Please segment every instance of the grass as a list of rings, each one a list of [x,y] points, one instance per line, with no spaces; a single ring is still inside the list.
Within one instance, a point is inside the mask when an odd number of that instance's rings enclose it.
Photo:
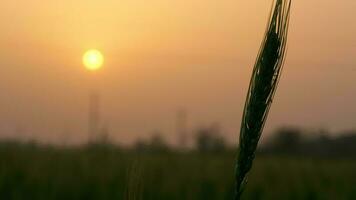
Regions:
[[[162,199],[179,200],[228,200],[233,198],[234,194],[233,164],[234,152],[200,154],[191,152],[183,154],[173,153],[154,153],[140,154],[120,151],[113,149],[103,150],[83,149],[65,149],[18,147],[10,148],[0,148],[0,199],[13,200],[33,199],[40,200],[60,200],[64,199],[107,200],[135,199],[152,200]],[[356,183],[356,160],[347,160],[311,159],[291,157],[263,156],[258,156],[254,164],[254,170],[250,172],[249,185],[243,193],[243,198],[252,200],[301,199],[321,199],[325,200],[338,199],[342,200],[356,199],[355,187]],[[127,190],[140,191],[140,196],[131,196],[136,194],[128,194]],[[136,173],[140,176],[131,176]]]
[[[239,200],[247,182],[248,173],[251,169],[255,156],[255,152],[266,120],[279,79],[284,59],[287,38],[291,0],[276,0],[273,7],[263,42],[254,67],[246,100],[241,126],[238,154],[236,162],[235,183],[236,181],[235,196],[235,200]]]

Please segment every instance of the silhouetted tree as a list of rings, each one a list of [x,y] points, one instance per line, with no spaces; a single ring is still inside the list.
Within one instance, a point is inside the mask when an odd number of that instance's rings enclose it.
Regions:
[[[143,152],[147,151],[149,147],[148,146],[147,142],[145,142],[145,141],[141,139],[137,139],[134,145],[134,150],[138,152]]]
[[[196,134],[196,146],[199,152],[220,152],[226,150],[226,143],[224,139],[221,135],[220,127],[217,125],[213,125],[213,126],[202,128],[199,129]]]
[[[279,130],[278,130],[275,137],[276,137],[274,141],[276,147],[287,151],[291,151],[293,152],[297,151],[300,146],[300,145],[302,142],[302,137],[301,132],[299,129],[289,128],[283,128]]]
[[[151,151],[158,152],[164,152],[168,151],[169,147],[168,146],[164,140],[160,132],[155,132],[152,137],[151,140],[150,145],[149,147]]]
[[[354,131],[342,132],[338,133],[334,133],[335,137],[331,137],[331,134],[326,131],[308,132],[303,132],[302,130],[294,128],[283,128],[277,130],[269,143],[266,144],[262,150],[262,152],[266,153],[279,154],[289,154],[306,156],[329,157],[356,157],[356,132]]]

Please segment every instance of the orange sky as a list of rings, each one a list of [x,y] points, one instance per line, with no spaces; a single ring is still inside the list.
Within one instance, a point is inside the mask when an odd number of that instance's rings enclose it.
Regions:
[[[192,128],[218,120],[226,132],[226,136],[235,139],[238,134],[245,96],[253,64],[264,32],[271,1],[211,0],[191,0],[187,1],[165,0],[125,0],[119,1],[69,0],[55,1],[2,0],[0,8],[0,66],[2,70],[0,77],[0,133],[3,137],[34,138],[47,142],[81,142],[87,138],[87,120],[88,94],[93,88],[100,91],[102,98],[102,118],[115,140],[126,143],[138,138],[146,138],[152,130],[161,130],[169,140],[174,140],[174,120],[177,109],[184,107],[189,111],[189,123]],[[311,128],[327,128],[333,130],[355,129],[356,109],[356,53],[356,2],[352,0],[294,0],[292,10],[287,59],[280,85],[266,128],[267,133],[280,125],[293,125]],[[82,55],[89,48],[99,48],[106,58],[103,69],[94,75],[86,71],[81,63]]]

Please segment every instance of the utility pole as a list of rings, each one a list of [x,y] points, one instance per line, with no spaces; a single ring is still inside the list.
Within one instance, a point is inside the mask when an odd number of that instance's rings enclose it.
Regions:
[[[89,108],[88,125],[89,143],[97,142],[99,132],[100,116],[99,108],[100,104],[100,97],[98,93],[96,92],[92,92],[89,97]]]
[[[186,111],[182,109],[177,112],[176,121],[176,129],[178,140],[178,144],[180,149],[185,150],[187,147],[187,135],[188,137],[187,128],[187,113]]]

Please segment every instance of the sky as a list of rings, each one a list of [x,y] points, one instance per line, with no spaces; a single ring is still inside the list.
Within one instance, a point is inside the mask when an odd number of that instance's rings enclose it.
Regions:
[[[225,136],[232,141],[237,141],[244,102],[253,65],[263,36],[272,2],[264,0],[191,0],[187,1],[167,0],[75,0],[45,0],[2,0],[0,4],[0,102],[0,138],[34,139],[46,143],[81,143],[87,140],[88,112],[89,95],[94,91],[100,94],[101,102],[100,108],[102,125],[108,128],[111,137],[115,142],[129,144],[136,140],[150,137],[152,132],[159,131],[169,141],[176,140],[175,119],[178,110],[185,109],[188,114],[188,126],[191,130],[217,122],[221,125]],[[264,137],[277,128],[283,126],[295,126],[311,129],[327,129],[333,131],[356,129],[356,57],[356,26],[355,20],[356,0],[294,0],[292,7],[287,56],[282,76],[266,126]],[[95,48],[101,51],[105,60],[102,69],[94,73],[83,68],[82,57],[86,50]]]

